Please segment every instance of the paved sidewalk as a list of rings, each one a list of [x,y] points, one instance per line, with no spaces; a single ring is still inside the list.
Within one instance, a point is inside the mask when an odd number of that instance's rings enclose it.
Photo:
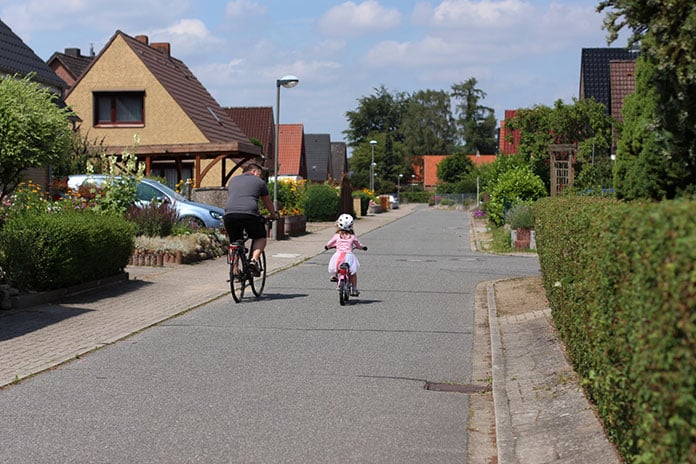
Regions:
[[[586,464],[590,463],[617,464],[621,461],[615,448],[607,439],[600,421],[596,416],[579,383],[578,378],[565,356],[561,343],[557,338],[549,307],[514,315],[500,316],[497,311],[495,296],[495,282],[485,282],[487,295],[475,311],[487,311],[490,334],[491,363],[497,454],[498,464]],[[481,250],[484,246],[486,228],[481,222],[470,218],[472,249]]]

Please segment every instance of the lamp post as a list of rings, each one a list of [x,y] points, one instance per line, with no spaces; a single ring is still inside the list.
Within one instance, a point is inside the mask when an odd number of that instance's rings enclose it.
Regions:
[[[372,155],[371,159],[370,170],[370,190],[373,194],[374,192],[374,169],[375,165],[374,158],[374,148],[378,141],[374,140],[370,140],[371,150]]]
[[[276,81],[277,92],[276,99],[276,119],[275,130],[274,153],[274,177],[273,200],[273,205],[277,216],[278,212],[278,170],[279,134],[280,114],[279,116],[280,106],[280,87],[291,88],[295,86],[299,83],[299,79],[292,75],[286,75]],[[274,240],[278,240],[278,232],[277,221],[274,221],[272,225],[272,236]]]
[[[403,174],[399,174],[397,178],[397,199],[399,198],[400,194],[400,183],[401,179],[403,176]]]

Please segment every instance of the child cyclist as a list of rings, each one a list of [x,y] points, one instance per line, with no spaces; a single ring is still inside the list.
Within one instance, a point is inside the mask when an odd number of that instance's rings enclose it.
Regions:
[[[325,246],[325,249],[333,248],[337,249],[331,258],[328,266],[328,270],[332,275],[331,281],[336,281],[336,274],[340,265],[345,262],[349,263],[350,279],[352,289],[351,296],[359,296],[359,292],[357,286],[357,274],[360,264],[357,258],[352,252],[354,248],[367,249],[359,240],[353,230],[353,217],[348,214],[341,214],[336,222],[337,227],[337,231]]]

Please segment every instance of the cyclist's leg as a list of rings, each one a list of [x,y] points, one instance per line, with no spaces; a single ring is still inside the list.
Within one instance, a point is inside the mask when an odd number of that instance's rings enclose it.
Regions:
[[[252,259],[258,261],[261,254],[265,249],[267,242],[267,236],[266,221],[261,217],[247,220],[244,225],[248,235],[252,240],[251,248],[252,250]]]

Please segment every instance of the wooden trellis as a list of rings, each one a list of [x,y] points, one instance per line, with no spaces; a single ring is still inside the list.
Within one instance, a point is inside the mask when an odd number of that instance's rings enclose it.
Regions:
[[[577,148],[571,144],[553,144],[548,146],[548,150],[550,162],[551,188],[551,196],[555,196],[561,193],[567,187],[573,185],[574,175],[573,165],[576,159]]]

